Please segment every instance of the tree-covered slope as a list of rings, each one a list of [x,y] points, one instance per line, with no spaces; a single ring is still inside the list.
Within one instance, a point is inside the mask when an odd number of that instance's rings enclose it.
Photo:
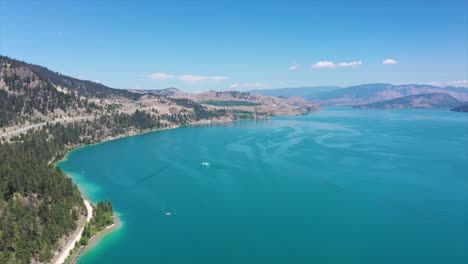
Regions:
[[[0,144],[0,263],[28,263],[33,259],[44,261],[50,260],[60,238],[74,230],[77,226],[76,222],[80,214],[86,214],[80,193],[72,180],[64,175],[61,170],[50,165],[51,160],[63,153],[63,143],[59,139],[48,141],[48,135],[43,133],[35,133],[22,138],[18,142],[7,144]]]
[[[52,84],[61,87],[65,87],[75,92],[80,96],[101,98],[114,97],[122,97],[134,99],[137,99],[140,95],[126,90],[110,88],[102,84],[86,80],[82,80],[60,74],[60,73],[52,71],[45,67],[24,62],[0,55],[0,64],[3,70],[8,64],[10,68],[21,69],[21,68],[29,70],[41,80],[46,80]]]

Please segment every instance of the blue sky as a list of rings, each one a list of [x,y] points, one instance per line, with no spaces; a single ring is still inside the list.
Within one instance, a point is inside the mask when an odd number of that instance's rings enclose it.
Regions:
[[[219,1],[85,1],[0,0],[0,54],[42,65],[61,73],[83,79],[96,80],[115,88],[159,89],[173,86],[188,91],[266,88],[330,85],[342,86],[373,82],[406,83],[427,83],[467,85],[468,5],[466,0],[426,1],[358,1],[354,0],[344,1],[257,1],[253,0]]]

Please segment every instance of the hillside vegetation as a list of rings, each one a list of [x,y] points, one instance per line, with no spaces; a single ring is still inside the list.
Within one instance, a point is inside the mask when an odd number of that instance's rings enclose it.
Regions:
[[[39,132],[31,133],[26,136],[22,136],[10,144],[0,144],[0,263],[29,263],[32,259],[47,261],[51,259],[61,237],[76,229],[79,216],[87,214],[80,193],[72,180],[64,175],[60,169],[50,165],[50,161],[63,155],[64,146],[71,143],[73,137],[72,133],[48,140],[51,131],[45,130]]]

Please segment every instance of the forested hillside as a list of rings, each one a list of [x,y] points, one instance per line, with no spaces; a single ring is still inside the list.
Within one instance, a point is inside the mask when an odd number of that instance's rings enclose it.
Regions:
[[[50,113],[59,110],[65,114],[68,112],[82,110],[91,107],[85,100],[80,100],[78,96],[74,93],[63,93],[58,91],[50,82],[41,80],[32,74],[17,74],[15,70],[7,71],[0,72],[0,88],[3,84],[4,90],[0,89],[0,110],[2,114],[0,117],[0,127],[21,123],[26,120],[40,119],[40,116],[46,116]]]
[[[24,62],[0,55],[0,65],[4,66],[9,64],[9,68],[23,69],[27,69],[40,79],[45,80],[57,86],[65,87],[77,93],[78,96],[89,97],[104,98],[111,97],[124,97],[132,99],[137,99],[141,95],[120,89],[113,89],[102,84],[84,80],[82,80],[67,76],[61,74],[50,70],[45,67]]]
[[[94,104],[89,104],[88,101],[80,97],[80,93],[71,90],[65,91],[65,88],[56,84],[50,79],[41,77],[31,70],[40,67],[31,65],[4,57],[0,55],[0,110],[2,114],[0,116],[0,127],[3,127],[18,124],[22,124],[27,121],[32,122],[37,122],[42,120],[48,116],[56,117],[62,115],[76,115],[82,112],[90,112],[97,106]],[[40,73],[47,72],[44,67]],[[51,72],[49,76],[55,76]]]
[[[45,130],[40,132],[36,132],[20,138],[16,142],[8,144],[0,144],[0,258],[0,263],[29,263],[33,258],[42,261],[46,261],[50,259],[60,237],[75,230],[77,221],[80,214],[86,214],[80,193],[70,178],[66,177],[59,169],[49,164],[54,158],[63,155],[64,145],[70,142],[66,137],[48,140],[48,134]]]

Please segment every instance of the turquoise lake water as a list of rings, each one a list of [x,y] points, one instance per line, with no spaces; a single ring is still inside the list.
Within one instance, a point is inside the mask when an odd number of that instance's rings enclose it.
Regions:
[[[186,127],[173,130],[155,132],[108,142],[75,150],[59,166],[73,177],[81,189],[93,202],[110,198],[123,223],[121,227],[103,238],[98,244],[81,257],[80,263],[358,263],[468,263],[468,114],[440,110],[388,111],[339,109],[326,110],[306,116],[243,121],[213,126]]]

